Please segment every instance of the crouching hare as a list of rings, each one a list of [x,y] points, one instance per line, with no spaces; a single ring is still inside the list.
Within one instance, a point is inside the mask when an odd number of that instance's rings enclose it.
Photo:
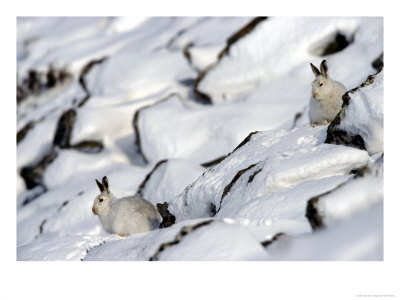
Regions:
[[[118,199],[110,193],[109,183],[107,177],[104,176],[101,184],[96,178],[96,181],[101,193],[95,198],[92,210],[94,214],[99,216],[101,222],[103,227],[107,232],[116,234],[125,237],[131,234],[150,231],[159,227],[160,221],[160,216],[157,210],[152,203],[138,196],[131,196]]]
[[[312,84],[312,95],[309,106],[310,106],[309,114],[310,120],[312,126],[329,124],[335,117],[340,110],[342,105],[342,97],[346,90],[345,86],[341,83],[333,80],[328,77],[328,68],[326,60],[322,60],[320,67],[320,71],[310,62],[311,68],[315,76],[315,79]]]

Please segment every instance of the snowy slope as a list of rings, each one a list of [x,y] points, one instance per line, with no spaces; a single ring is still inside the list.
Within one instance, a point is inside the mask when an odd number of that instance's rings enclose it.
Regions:
[[[355,147],[350,143],[327,142],[329,126],[310,127],[307,114],[313,75],[308,63],[319,64],[322,59],[327,59],[331,78],[342,81],[350,91],[376,72],[371,63],[383,53],[383,19],[357,17],[323,18],[180,17],[132,18],[17,18],[17,76],[18,92],[17,125],[17,260],[383,260],[383,70],[369,84],[349,92],[349,100],[335,131],[358,137],[366,147]],[[154,204],[161,203],[176,220],[172,226],[123,238],[104,231],[98,218],[90,209],[99,190],[94,180],[108,176],[112,193],[119,197],[139,194]]]

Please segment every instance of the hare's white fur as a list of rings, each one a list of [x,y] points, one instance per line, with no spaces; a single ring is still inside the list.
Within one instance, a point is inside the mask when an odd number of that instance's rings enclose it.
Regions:
[[[320,72],[315,66],[310,64],[315,77],[315,79],[312,84],[312,95],[309,104],[309,114],[311,125],[326,125],[332,121],[340,110],[342,105],[342,97],[346,90],[345,86],[341,83],[333,80],[328,77],[327,71],[328,69],[326,60],[323,60],[320,66]]]
[[[99,216],[101,222],[103,227],[107,232],[116,234],[122,236],[127,236],[131,234],[145,232],[158,228],[160,223],[160,216],[157,210],[152,203],[138,196],[131,196],[118,199],[110,193],[107,176],[102,179],[102,184],[96,180],[101,192],[95,199],[92,209],[93,213]]]

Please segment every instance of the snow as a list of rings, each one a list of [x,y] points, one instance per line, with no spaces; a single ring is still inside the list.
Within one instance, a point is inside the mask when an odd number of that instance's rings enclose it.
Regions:
[[[323,58],[327,58],[330,75],[350,89],[362,83],[367,76],[376,73],[370,63],[383,52],[383,18],[343,17],[293,18],[273,17],[261,22],[249,33],[230,45],[229,52],[219,60],[218,56],[227,45],[226,40],[251,21],[252,17],[60,18],[32,18],[18,17],[17,22],[17,83],[22,84],[30,69],[45,72],[51,67],[64,69],[72,75],[63,83],[22,100],[17,106],[17,131],[32,121],[34,125],[17,145],[17,260],[359,260],[383,260],[383,157],[383,72],[377,75],[374,82],[352,94],[341,128],[354,134],[360,134],[366,142],[367,151],[325,143],[327,126],[310,127],[307,113],[313,75],[308,63],[319,64]],[[166,202],[176,221],[172,226],[123,238],[106,233],[90,208],[99,191],[95,182],[104,176],[109,178],[111,192],[119,198],[138,193],[154,204]],[[45,169],[39,186],[28,190],[20,173],[23,167],[34,165],[52,150],[55,129],[60,116],[69,109],[77,111],[70,142],[72,146],[84,141],[99,141],[104,148],[98,153],[88,153],[72,148],[53,148],[57,156]],[[355,39],[347,48],[324,57],[318,57],[318,50],[338,31]],[[306,216],[308,200],[318,197],[317,213],[323,218],[324,228],[313,231]],[[194,93],[194,83],[200,73],[209,68],[197,88],[211,97],[211,105],[202,104]],[[78,81],[85,65],[105,57],[104,61],[95,64],[84,77],[88,94]],[[370,170],[362,176],[353,175],[364,168]],[[88,95],[87,102],[78,105]]]
[[[169,53],[167,52],[145,53],[140,53],[128,51],[122,51],[111,58],[107,60],[100,66],[94,67],[87,79],[88,88],[92,95],[103,96],[117,95],[123,93],[122,97],[126,99],[132,99],[144,97],[144,96],[164,89],[175,83],[187,78],[191,78],[195,76],[195,72],[190,68],[185,59],[180,52]]]

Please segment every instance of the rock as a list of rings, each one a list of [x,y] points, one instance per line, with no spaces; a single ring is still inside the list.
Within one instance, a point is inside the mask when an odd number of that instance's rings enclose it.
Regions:
[[[29,131],[30,130],[34,127],[35,123],[36,122],[31,121],[27,123],[22,129],[18,131],[17,136],[17,144],[23,140]]]
[[[280,232],[276,234],[270,239],[266,240],[262,242],[261,243],[261,244],[264,248],[267,247],[274,242],[280,238],[280,237],[286,235],[282,232]]]
[[[39,185],[42,185],[42,176],[46,168],[57,156],[57,152],[54,147],[53,147],[50,152],[43,157],[38,163],[32,166],[25,167],[21,169],[20,174],[23,178],[28,189],[32,189]]]
[[[316,196],[307,201],[306,214],[306,216],[313,230],[319,229],[320,228],[324,228],[324,226],[322,220],[322,216],[318,214],[318,202],[319,196]]]
[[[314,55],[318,55],[318,56],[322,57],[336,53],[344,49],[354,41],[354,34],[348,35],[339,31],[326,37],[320,41],[316,42],[315,44],[311,46],[309,51]]]
[[[211,167],[218,164],[222,161],[227,157],[227,155],[223,155],[223,156],[217,158],[211,161],[207,162],[201,164],[202,167],[207,168]]]
[[[38,95],[56,87],[64,83],[68,79],[72,78],[72,76],[65,68],[56,69],[51,64],[46,72],[42,72],[32,69],[29,70],[27,76],[21,80],[20,79],[21,83],[17,84],[17,103],[19,103],[31,95]]]
[[[162,218],[162,221],[159,227],[160,228],[165,228],[175,224],[176,219],[174,215],[171,214],[168,210],[168,203],[166,202],[162,203],[164,204],[159,203],[158,202],[156,206]]]
[[[96,154],[94,153],[98,153],[102,151],[104,147],[101,141],[83,141],[81,142],[80,142],[71,146],[71,148],[82,152]]]
[[[69,109],[62,114],[58,121],[58,122],[55,134],[53,141],[53,145],[62,148],[69,148],[70,146],[70,141],[74,124],[76,119],[76,111],[73,109]]]
[[[378,71],[380,71],[383,67],[384,64],[383,59],[383,51],[382,54],[377,57],[372,63],[372,66]]]

